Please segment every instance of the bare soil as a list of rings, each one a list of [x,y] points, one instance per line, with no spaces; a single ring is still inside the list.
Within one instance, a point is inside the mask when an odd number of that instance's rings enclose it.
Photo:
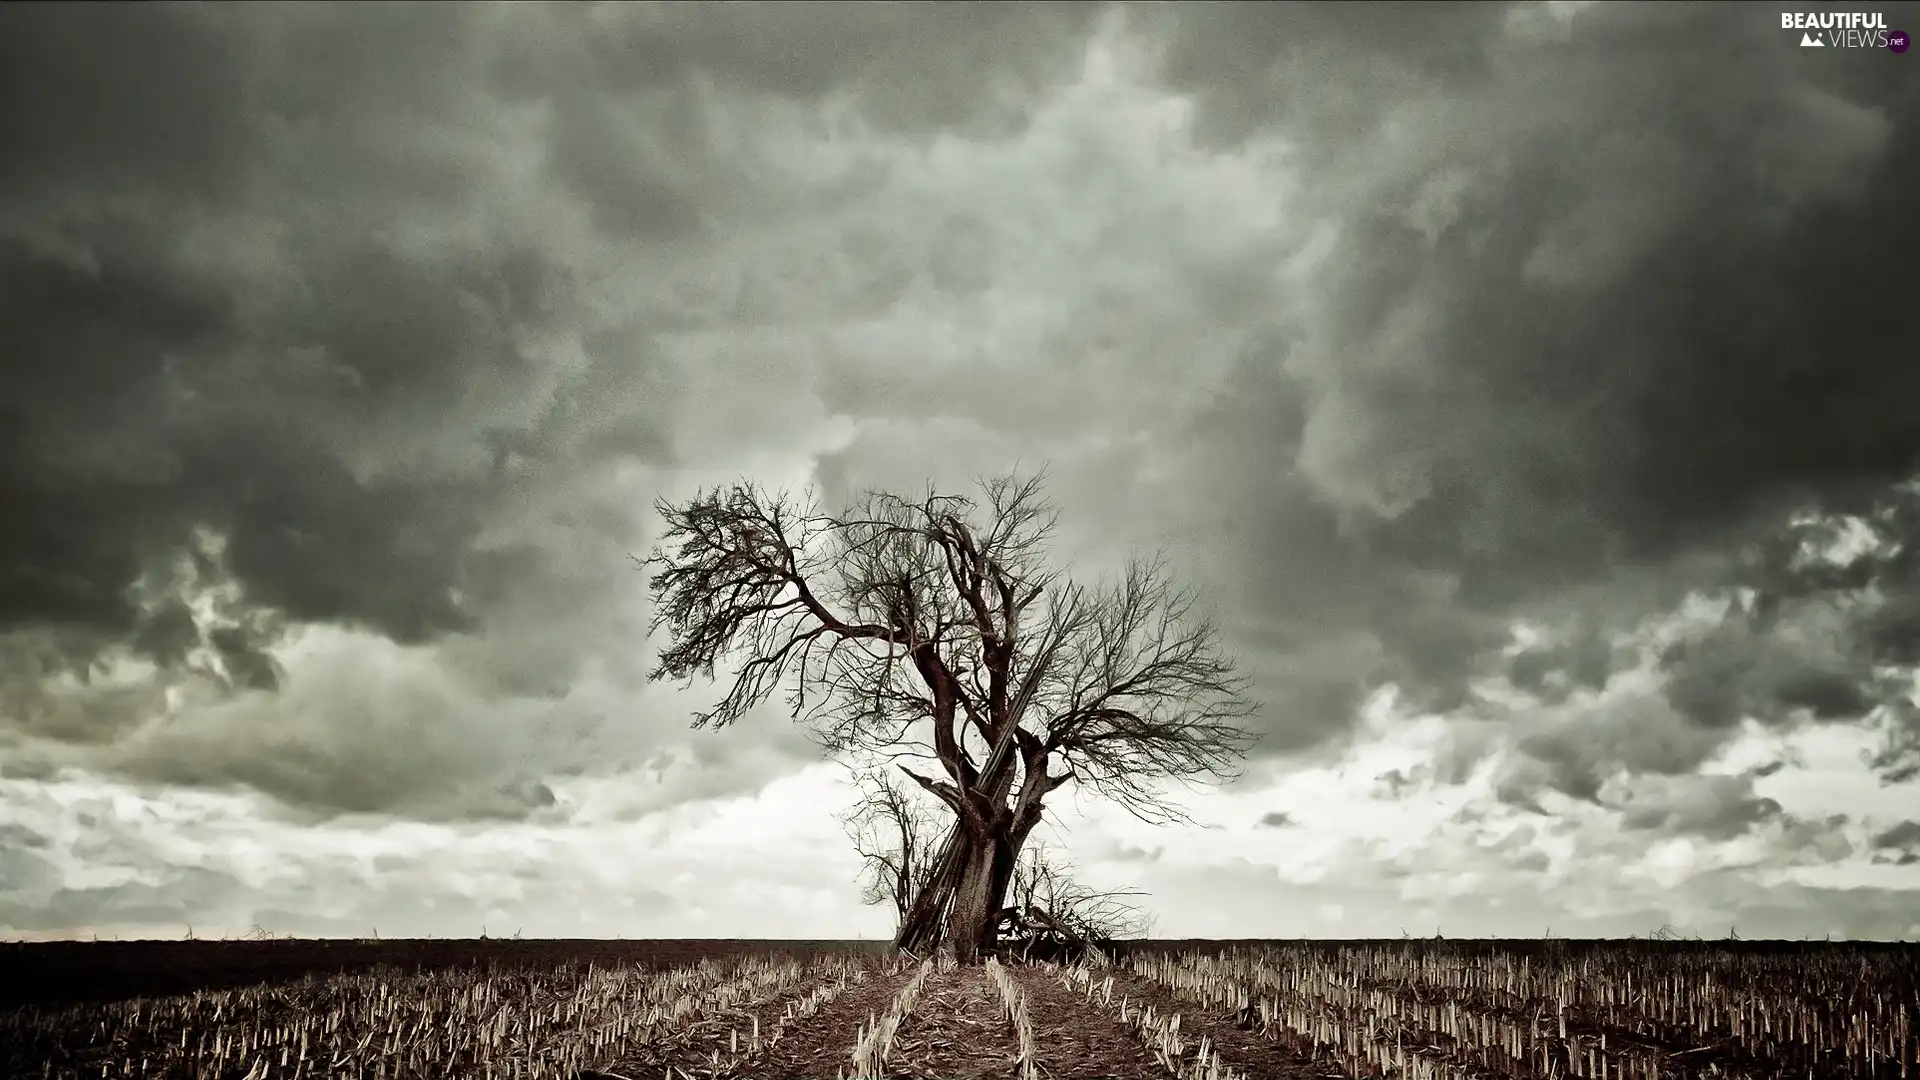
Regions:
[[[1026,996],[1037,1050],[1037,1062],[1043,1075],[1064,1080],[1171,1080],[1172,1074],[1127,1029],[1101,1009],[1087,1004],[1079,993],[1065,988],[1060,981],[1034,968],[1018,968],[1013,971]]]
[[[892,975],[872,970],[864,985],[853,985],[811,1016],[794,1020],[775,1043],[721,1074],[729,1080],[811,1080],[841,1076],[850,1070],[853,1049],[860,1027],[872,1016],[884,1015],[911,973],[911,969]]]
[[[826,981],[811,972],[797,986],[769,994],[761,1000],[741,1003],[733,1008],[699,1016],[661,1040],[626,1050],[599,1070],[601,1075],[630,1077],[676,1075],[703,1077],[726,1075],[734,1064],[753,1055],[755,1026],[763,1043],[786,1035],[781,1026],[782,1016]],[[790,1023],[805,1024],[810,1018],[801,1018]],[[885,978],[875,970],[867,976]],[[847,994],[861,989],[850,985]]]
[[[467,967],[543,971],[566,965],[633,966],[664,970],[710,958],[722,960],[755,953],[782,952],[802,960],[825,954],[884,954],[889,948],[885,942],[727,939],[387,939],[289,939],[260,941],[178,940],[0,943],[0,1009],[154,997],[281,982],[389,967],[408,972]]]
[[[1192,1045],[1204,1035],[1219,1054],[1223,1064],[1251,1077],[1275,1080],[1314,1080],[1347,1076],[1335,1066],[1317,1061],[1294,1045],[1263,1035],[1245,1020],[1182,1000],[1169,989],[1135,975],[1116,969],[1106,972],[1114,977],[1113,999],[1118,1002],[1123,994],[1133,1004],[1151,1004],[1157,1014],[1180,1014],[1181,1032]]]
[[[1005,1013],[1003,1000],[984,967],[970,966],[933,974],[924,987],[913,1014],[898,1029],[886,1072],[888,1076],[918,1080],[976,1080],[1014,1076],[1019,1056],[1017,1037]]]

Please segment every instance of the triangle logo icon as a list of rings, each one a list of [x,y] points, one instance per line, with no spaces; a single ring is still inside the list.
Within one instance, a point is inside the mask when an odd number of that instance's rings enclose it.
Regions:
[[[1824,47],[1824,42],[1819,39],[1812,37],[1810,33],[1803,32],[1803,37],[1801,43],[1801,47]]]

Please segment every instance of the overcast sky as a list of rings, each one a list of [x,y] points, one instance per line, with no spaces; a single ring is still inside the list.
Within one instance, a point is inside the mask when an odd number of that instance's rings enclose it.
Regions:
[[[1089,577],[1150,546],[1212,603],[1263,704],[1245,778],[1187,798],[1195,826],[1152,830],[1087,797],[1063,800],[1051,836],[1096,882],[1145,888],[1165,936],[1632,934],[1672,926],[1716,936],[1920,936],[1920,487],[1920,369],[1912,329],[1920,235],[1920,59],[1875,49],[1802,49],[1772,5],[877,6],[873,5],[0,6],[0,913],[9,936],[206,933],[879,936],[890,917],[858,904],[843,777],[776,708],[722,733],[686,729],[709,691],[652,685],[642,555],[658,530],[650,504],[733,478],[816,488],[831,506],[868,487],[954,487],[981,473],[1048,466],[1063,559]]]

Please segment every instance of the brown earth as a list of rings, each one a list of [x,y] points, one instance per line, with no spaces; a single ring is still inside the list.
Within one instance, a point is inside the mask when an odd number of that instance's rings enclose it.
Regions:
[[[1274,1080],[1314,1080],[1348,1075],[1332,1064],[1317,1061],[1294,1045],[1264,1036],[1245,1020],[1184,1001],[1167,988],[1136,975],[1113,968],[1113,1000],[1118,1003],[1123,995],[1133,1004],[1151,1004],[1156,1014],[1178,1013],[1181,1018],[1180,1029],[1191,1055],[1203,1035],[1219,1053],[1222,1063],[1252,1077]]]
[[[296,980],[388,966],[408,972],[475,966],[519,970],[548,970],[565,965],[637,965],[651,970],[695,963],[704,958],[727,959],[754,953],[782,952],[803,960],[827,953],[880,955],[889,950],[885,942],[728,939],[540,939],[292,939],[259,941],[178,940],[0,943],[0,1009],[161,996]]]
[[[1079,992],[1067,990],[1059,980],[1033,968],[1017,968],[1012,971],[1026,994],[1036,1047],[1036,1054],[1042,1075],[1065,1080],[1171,1080],[1172,1074],[1120,1023],[1100,1009],[1086,1004]]]
[[[850,1070],[853,1049],[861,1026],[872,1016],[884,1015],[912,972],[910,968],[893,975],[877,970],[870,972],[864,985],[852,985],[813,1015],[793,1021],[775,1042],[720,1075],[733,1080],[816,1080],[841,1076]]]
[[[695,1017],[661,1040],[620,1052],[598,1070],[602,1076],[648,1077],[683,1074],[692,1078],[727,1074],[735,1062],[744,1060],[753,1054],[756,1029],[763,1043],[785,1035],[780,1022],[789,1009],[831,979],[811,965],[796,987],[776,991],[759,1000],[743,1002],[731,1008]],[[868,978],[883,977],[875,967],[869,970]],[[805,1023],[806,1017],[789,1023]],[[849,985],[848,994],[859,988]]]
[[[920,1080],[979,1080],[1014,1076],[1019,1058],[1017,1037],[1005,1013],[1002,997],[984,967],[970,966],[931,975],[912,1013],[898,1029],[886,1070],[887,1076]]]

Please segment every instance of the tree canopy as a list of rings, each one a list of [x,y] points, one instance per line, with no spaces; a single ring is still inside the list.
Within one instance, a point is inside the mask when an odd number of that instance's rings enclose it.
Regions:
[[[1091,585],[1076,581],[1047,560],[1057,517],[1038,476],[983,479],[977,497],[930,493],[917,500],[875,491],[840,513],[823,513],[815,503],[741,483],[657,507],[667,528],[648,560],[655,628],[670,638],[650,678],[719,680],[726,688],[720,702],[695,716],[695,727],[725,727],[783,690],[791,711],[829,751],[887,757],[952,812],[956,826],[927,891],[940,892],[972,879],[955,866],[977,857],[988,901],[1003,897],[1021,844],[1039,819],[1047,794],[1075,781],[1152,823],[1185,816],[1154,780],[1230,776],[1253,738],[1239,723],[1254,707],[1213,623],[1199,613],[1194,591],[1174,586],[1163,557],[1133,557],[1115,579]],[[905,764],[915,758],[937,762],[942,775],[932,777]]]

